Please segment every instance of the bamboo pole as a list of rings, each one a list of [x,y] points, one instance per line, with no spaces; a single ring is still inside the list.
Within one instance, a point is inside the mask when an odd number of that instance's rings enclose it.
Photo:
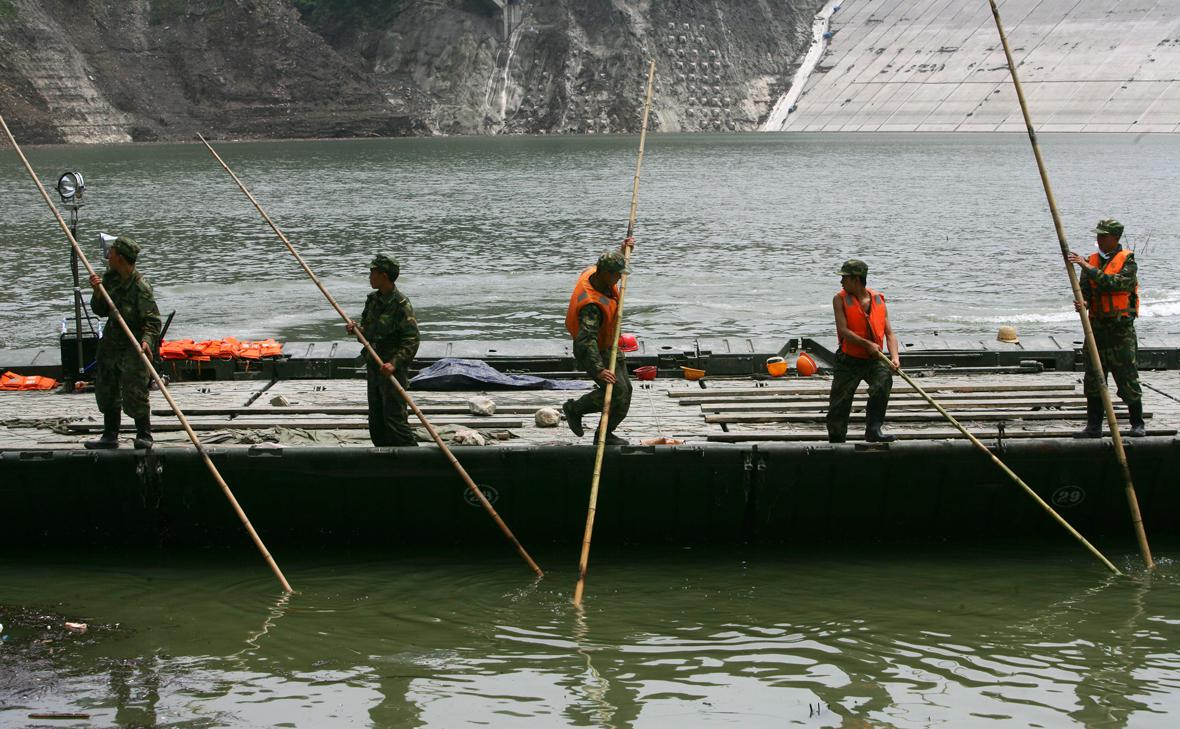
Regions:
[[[1118,569],[1032,489],[999,458],[938,403],[907,374],[900,368],[894,368],[888,356],[879,350],[876,355],[885,362],[895,371],[920,395],[980,450],[1015,483],[1020,487],[1044,510],[1108,568],[1116,575],[1122,574]]]
[[[583,598],[594,522],[604,454],[606,433],[613,392],[613,383],[608,382],[605,387],[603,412],[597,428],[597,443],[586,522],[578,569],[578,576],[573,600],[574,606],[580,606]],[[627,230],[625,241],[630,241],[633,236],[637,213],[638,194],[645,142],[652,97],[656,64],[653,59],[649,67],[637,162],[633,181]],[[624,272],[619,285],[619,300],[608,368],[613,374],[617,362],[619,337],[621,332],[624,303],[628,274]],[[624,260],[629,265],[633,245],[624,244],[623,248]]]
[[[389,380],[399,395],[408,405],[461,478],[466,486],[477,498],[482,506],[534,573],[540,578],[544,574],[478,487],[416,403],[393,375],[389,375]],[[277,226],[240,179],[201,134],[197,134],[200,140],[216,160],[230,176],[282,242],[334,309],[347,324],[355,324],[330,293],[303,258],[296,250],[281,229]],[[364,335],[359,326],[355,326],[353,333],[373,362],[382,362],[381,358]]]
[[[1090,364],[1094,372],[1102,373],[1103,369],[1089,316],[1085,307],[1077,274],[1068,259],[1070,252],[1048,174],[1008,42],[995,0],[988,0],[1009,68],[1050,211],[1075,302],[1078,309],[1085,337],[1085,347]],[[1145,565],[1149,569],[1154,569],[1155,565],[1147,539],[1122,438],[1105,378],[1101,378],[1101,396],[1114,447],[1116,458],[1123,478],[1132,524]]]
[[[138,339],[127,324],[105,288],[100,283],[96,290],[106,302],[113,318],[131,342],[159,390],[177,417],[210,472],[221,489],[259,551],[276,576],[285,592],[290,594],[293,590],[236,499],[232,491],[212,461],[208,453],[153,365],[150,357],[143,350]],[[2,116],[0,116],[0,125],[19,156],[25,168],[71,244],[73,250],[90,275],[97,275],[65,221],[51,200]]]

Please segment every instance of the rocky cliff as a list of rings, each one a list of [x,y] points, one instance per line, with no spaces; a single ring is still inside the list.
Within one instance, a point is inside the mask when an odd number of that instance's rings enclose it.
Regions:
[[[438,133],[561,133],[633,131],[639,126],[647,59],[658,62],[653,126],[666,131],[754,130],[790,80],[796,59],[809,41],[812,17],[823,0],[445,0],[0,0],[0,108],[20,139],[29,142],[104,142],[187,139],[197,130],[219,138],[379,136]]]
[[[189,138],[199,129],[221,136],[268,137],[404,134],[421,125],[417,119],[394,113],[366,75],[340,57],[321,37],[307,28],[289,3],[263,0],[0,0],[0,106],[22,139],[32,142],[109,142]]]

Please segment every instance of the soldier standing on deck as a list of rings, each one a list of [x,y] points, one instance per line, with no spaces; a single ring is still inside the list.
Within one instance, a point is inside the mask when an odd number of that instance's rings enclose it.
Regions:
[[[1116,220],[1108,219],[1099,222],[1095,230],[1099,251],[1085,258],[1072,251],[1067,259],[1081,268],[1081,289],[1090,320],[1102,367],[1101,380],[1105,382],[1107,373],[1113,374],[1119,397],[1127,404],[1131,427],[1129,435],[1139,437],[1146,435],[1141,388],[1137,371],[1137,338],[1134,324],[1139,308],[1136,261],[1133,253],[1119,245],[1124,226]],[[1085,362],[1084,390],[1087,398],[1087,426],[1074,435],[1080,438],[1098,438],[1102,435],[1103,406],[1099,376],[1087,355]]]
[[[852,259],[844,263],[839,272],[842,289],[834,297],[833,304],[839,344],[836,355],[826,422],[830,443],[842,443],[846,439],[849,417],[856,390],[862,380],[868,383],[865,440],[869,442],[891,442],[896,436],[882,434],[882,429],[892,385],[891,367],[878,357],[887,342],[892,367],[899,367],[898,343],[889,321],[884,295],[866,287],[868,267],[863,261]]]
[[[117,449],[122,408],[136,423],[135,448],[146,449],[153,446],[148,393],[148,370],[121,328],[108,322],[97,349],[97,369],[95,381],[96,402],[104,420],[103,434],[99,439],[85,443],[87,449]],[[96,274],[90,275],[90,285],[95,289],[102,284],[146,356],[151,357],[161,332],[161,320],[152,289],[135,267],[140,248],[132,239],[120,236],[114,241],[107,253],[108,268],[101,278]],[[106,317],[112,314],[107,302],[96,291],[89,304],[96,315]]]
[[[632,392],[622,351],[618,352],[614,371],[607,369],[613,338],[618,328],[619,281],[624,273],[631,273],[621,250],[604,252],[595,265],[585,269],[580,276],[569,301],[566,317],[566,328],[574,339],[573,353],[576,362],[596,383],[595,389],[576,400],[567,400],[562,407],[570,430],[580,438],[584,433],[581,417],[592,412],[601,412],[604,406],[606,383],[613,383],[611,405],[605,440],[607,445],[626,445],[628,441],[613,433],[629,410]],[[634,246],[633,239],[627,238],[622,246]]]
[[[416,446],[417,442],[408,423],[407,405],[388,378],[393,375],[404,389],[408,387],[408,369],[419,347],[419,331],[413,308],[407,297],[397,289],[395,283],[400,274],[400,266],[394,258],[380,253],[371,261],[369,282],[374,291],[367,296],[359,328],[382,360],[374,363],[365,353],[367,375],[368,423],[371,440],[375,446]],[[350,333],[355,332],[359,324],[350,321],[345,328]]]

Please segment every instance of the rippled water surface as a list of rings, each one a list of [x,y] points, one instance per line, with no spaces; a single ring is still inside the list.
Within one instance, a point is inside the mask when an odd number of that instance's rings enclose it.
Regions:
[[[299,594],[282,598],[257,556],[167,563],[146,555],[120,558],[0,560],[0,603],[38,605],[96,625],[120,624],[86,643],[65,638],[37,661],[13,660],[11,626],[0,645],[0,726],[24,726],[29,712],[74,711],[92,715],[78,726],[523,727],[784,727],[1169,727],[1180,710],[1180,572],[1160,544],[1158,572],[1145,576],[1131,551],[1111,554],[1131,575],[1112,579],[1080,548],[1041,545],[1006,549],[805,553],[782,550],[598,550],[583,615],[569,606],[576,554],[538,554],[549,575],[537,583],[513,555],[404,557],[276,555]]]
[[[647,337],[828,335],[832,328],[830,303],[840,262],[855,255],[870,262],[870,283],[888,294],[895,328],[902,334],[959,333],[992,337],[1000,324],[1016,324],[1022,335],[1077,332],[1078,326],[1050,218],[1027,139],[1022,135],[781,135],[649,136],[639,207],[638,243],[627,306],[628,328]],[[390,251],[403,261],[402,289],[412,298],[427,339],[562,338],[564,309],[575,274],[624,234],[637,144],[635,137],[425,139],[219,144],[222,152],[348,310],[358,312],[367,291],[366,264],[374,251]],[[93,251],[98,231],[131,235],[146,246],[140,267],[155,286],[163,311],[177,310],[173,336],[274,336],[287,341],[344,338],[332,312],[220,166],[198,145],[31,148],[28,155],[47,184],[68,167],[82,169],[90,186],[78,233]],[[1180,335],[1180,296],[1171,284],[1180,273],[1173,236],[1180,224],[1175,182],[1180,163],[1180,138],[1166,136],[1045,135],[1042,142],[1068,234],[1076,251],[1093,251],[1092,225],[1101,217],[1121,218],[1141,261],[1142,335]],[[71,313],[67,247],[10,149],[0,153],[0,306],[2,347],[53,346],[59,321]]]

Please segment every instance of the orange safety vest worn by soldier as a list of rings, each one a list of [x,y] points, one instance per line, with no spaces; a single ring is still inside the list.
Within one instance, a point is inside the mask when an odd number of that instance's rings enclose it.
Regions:
[[[1084,391],[1087,397],[1087,426],[1074,437],[1101,438],[1104,413],[1102,393],[1107,373],[1113,375],[1119,396],[1127,405],[1131,428],[1129,435],[1136,437],[1146,436],[1141,389],[1137,369],[1137,337],[1134,323],[1139,311],[1137,264],[1133,253],[1119,245],[1124,226],[1116,220],[1107,219],[1099,222],[1094,231],[1099,251],[1084,258],[1076,253],[1070,253],[1068,260],[1081,268],[1080,283],[1099,356],[1102,372],[1096,371],[1088,356],[1084,357],[1085,365]]]
[[[844,263],[839,272],[842,287],[833,300],[839,346],[835,358],[826,422],[830,443],[843,443],[846,439],[849,419],[856,391],[861,381],[868,383],[868,400],[865,410],[866,423],[865,440],[871,442],[891,442],[895,437],[881,432],[892,386],[892,372],[890,366],[876,355],[887,346],[894,366],[898,366],[898,345],[889,320],[884,295],[866,287],[868,267],[863,261],[852,259]]]
[[[613,373],[607,369],[613,339],[618,329],[619,290],[616,285],[624,273],[631,273],[622,250],[603,253],[595,265],[583,270],[571,295],[566,314],[566,327],[574,340],[573,352],[576,363],[596,382],[595,389],[575,400],[567,400],[562,406],[568,425],[575,435],[580,437],[585,433],[581,420],[584,415],[602,411],[605,401],[605,387],[608,382],[613,383],[610,411],[605,442],[609,445],[626,445],[627,441],[613,432],[629,411],[632,391],[622,351],[618,353]],[[633,245],[633,240],[627,239],[623,245]]]
[[[1138,282],[1134,280],[1134,287],[1129,290],[1120,290],[1102,289],[1094,278],[1087,278],[1089,295],[1085,298],[1089,301],[1088,311],[1091,319],[1100,319],[1130,317],[1137,317],[1139,312]],[[1121,248],[1105,262],[1098,252],[1089,255],[1087,262],[1099,273],[1117,277],[1122,274],[1128,260],[1133,257],[1133,252]]]
[[[837,294],[843,301],[845,319],[849,329],[858,336],[871,341],[879,348],[883,348],[885,339],[885,329],[887,318],[887,311],[883,295],[866,287],[865,291],[870,295],[870,308],[867,314],[858,299],[843,289]],[[838,330],[840,350],[849,356],[860,359],[868,359],[876,357],[866,347],[840,335]]]

